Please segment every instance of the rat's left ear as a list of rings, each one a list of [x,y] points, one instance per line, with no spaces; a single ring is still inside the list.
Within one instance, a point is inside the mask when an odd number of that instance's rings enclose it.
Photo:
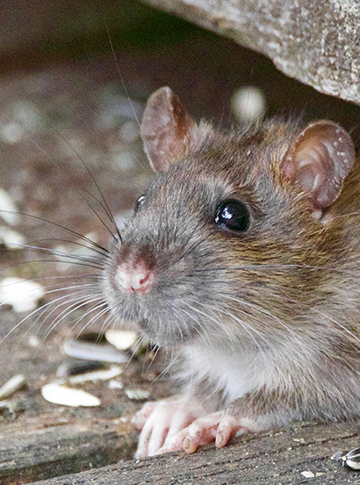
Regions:
[[[297,183],[309,195],[315,210],[325,208],[332,204],[340,195],[345,177],[349,172],[355,160],[355,151],[353,142],[350,136],[340,125],[327,121],[319,121],[310,124],[298,135],[289,149],[282,163],[283,172],[292,181]]]

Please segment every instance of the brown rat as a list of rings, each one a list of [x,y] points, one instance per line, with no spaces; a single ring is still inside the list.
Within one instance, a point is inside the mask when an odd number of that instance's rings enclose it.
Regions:
[[[194,452],[198,445],[214,440],[220,448],[236,433],[266,429],[285,424],[295,419],[356,420],[360,414],[359,264],[360,254],[360,171],[352,140],[343,128],[329,121],[319,121],[304,127],[297,121],[269,120],[245,131],[222,133],[206,123],[196,124],[169,88],[162,88],[151,96],[144,114],[141,131],[146,152],[157,175],[137,202],[133,216],[112,246],[102,282],[102,292],[115,319],[136,319],[143,333],[160,346],[174,348],[183,361],[179,377],[184,383],[182,396],[171,400],[147,404],[134,418],[135,425],[141,430],[137,457],[179,449]]]

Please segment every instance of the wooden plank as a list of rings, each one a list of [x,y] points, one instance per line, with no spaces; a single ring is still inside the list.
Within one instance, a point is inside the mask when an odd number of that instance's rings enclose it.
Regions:
[[[340,449],[348,451],[360,445],[360,437],[344,424],[328,426],[317,425],[313,423],[296,423],[271,433],[263,433],[257,436],[251,435],[238,438],[236,444],[219,450],[209,447],[189,456],[181,452],[118,464],[100,469],[43,481],[35,482],[39,485],[77,485],[88,483],[95,485],[111,484],[134,485],[150,484],[169,485],[181,484],[193,485],[201,483],[223,485],[238,483],[245,485],[254,485],[254,483],[265,483],[269,485],[302,484],[309,483],[341,485],[351,483],[360,485],[360,473],[343,468],[339,463],[331,460],[332,454]],[[314,475],[309,478],[309,472]]]
[[[0,484],[27,483],[68,473],[76,473],[88,468],[103,466],[126,458],[131,459],[136,445],[136,434],[129,432],[132,427],[118,419],[109,420],[99,419],[86,420],[82,422],[78,419],[62,422],[61,417],[54,412],[32,419],[28,419],[25,425],[23,421],[7,425],[0,435]]]

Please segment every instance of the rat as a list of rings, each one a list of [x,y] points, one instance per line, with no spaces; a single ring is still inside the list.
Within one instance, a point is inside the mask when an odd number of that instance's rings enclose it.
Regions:
[[[182,393],[167,400],[146,403],[132,421],[141,430],[136,458],[182,449],[191,454],[200,445],[215,441],[217,447],[224,447],[233,436],[282,426],[294,420],[355,421],[360,417],[360,346],[359,329],[360,291],[359,287],[360,259],[360,169],[353,142],[346,130],[334,122],[322,120],[303,126],[300,120],[269,119],[243,129],[224,132],[203,121],[196,123],[169,87],[163,87],[149,97],[140,130],[146,154],[155,173],[144,194],[137,200],[133,215],[111,245],[101,281],[101,291],[115,321],[136,320],[141,333],[162,348],[169,349],[182,361],[176,377],[182,382]]]

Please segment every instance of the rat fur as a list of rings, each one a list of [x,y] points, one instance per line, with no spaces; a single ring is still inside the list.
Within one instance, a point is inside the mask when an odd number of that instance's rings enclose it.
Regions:
[[[319,419],[324,421],[357,420],[360,414],[359,263],[360,247],[360,169],[351,138],[344,129],[332,122],[320,121],[304,127],[299,121],[268,120],[246,130],[223,133],[204,122],[196,124],[169,88],[162,88],[150,98],[144,115],[141,132],[150,163],[157,173],[138,202],[133,217],[112,244],[101,284],[101,290],[115,320],[129,319],[138,321],[141,332],[161,347],[174,349],[181,355],[182,367],[179,376],[183,383],[183,395],[173,400],[147,404],[132,420],[141,431],[137,457],[180,449],[192,452],[200,445],[215,439],[216,446],[224,446],[232,435],[242,432],[262,430],[285,424],[295,419]],[[233,203],[247,214],[246,227],[236,231],[225,219]],[[219,207],[225,211],[219,219]]]

